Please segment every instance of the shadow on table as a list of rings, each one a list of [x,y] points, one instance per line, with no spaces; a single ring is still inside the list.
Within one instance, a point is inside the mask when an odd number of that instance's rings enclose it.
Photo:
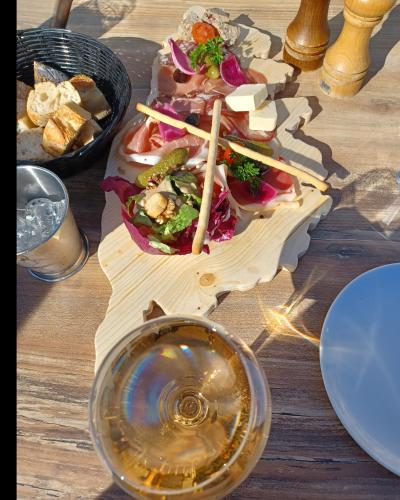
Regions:
[[[256,24],[247,14],[242,14],[232,20],[236,23],[242,24],[246,26],[251,27],[257,28],[260,32],[265,34],[269,36],[271,40],[271,45],[269,54],[269,58],[273,58],[275,56],[281,51],[282,47],[282,42],[281,38],[277,36],[266,30],[260,28]]]
[[[371,63],[363,85],[364,86],[384,67],[387,56],[393,48],[400,40],[400,5],[398,5],[393,8],[377,33],[371,38],[369,48]]]
[[[89,0],[73,8],[72,7],[66,28],[74,31],[83,33],[98,39],[113,51],[121,60],[125,66],[130,77],[133,91],[136,89],[149,88],[151,78],[152,62],[160,45],[152,41],[136,37],[111,37],[103,36],[126,17],[131,14],[134,9],[136,4],[135,0]],[[47,19],[40,27],[49,27],[52,18]]]
[[[136,5],[136,0],[89,0],[78,5],[73,2],[66,28],[87,34],[95,38],[99,38],[114,26],[120,22],[134,10]],[[53,16],[42,23],[39,27],[50,27]]]
[[[120,487],[115,484],[111,484],[107,489],[96,497],[96,500],[112,500],[116,499],[120,500],[123,499],[128,500],[132,498],[132,497],[123,491]]]
[[[50,290],[52,284],[44,282],[34,278],[29,274],[27,269],[17,265],[17,295],[16,299],[17,311],[17,336],[21,333],[21,329],[24,323],[39,306],[46,297]]]

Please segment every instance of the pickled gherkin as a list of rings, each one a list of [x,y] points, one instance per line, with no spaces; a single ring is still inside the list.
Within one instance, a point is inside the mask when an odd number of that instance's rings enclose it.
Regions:
[[[184,148],[177,148],[173,150],[156,164],[138,175],[135,182],[138,187],[143,188],[147,186],[149,180],[153,175],[157,175],[164,176],[170,173],[179,167],[185,164],[188,158],[188,149]]]
[[[235,142],[254,151],[258,152],[267,156],[274,156],[274,151],[270,145],[264,142],[260,141],[244,139],[232,135],[228,135],[223,138]]]

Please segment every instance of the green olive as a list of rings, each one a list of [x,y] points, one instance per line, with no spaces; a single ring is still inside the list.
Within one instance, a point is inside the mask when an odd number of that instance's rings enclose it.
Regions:
[[[211,79],[216,79],[220,77],[220,74],[219,67],[215,65],[210,65],[212,66],[209,66],[206,72],[206,76]]]

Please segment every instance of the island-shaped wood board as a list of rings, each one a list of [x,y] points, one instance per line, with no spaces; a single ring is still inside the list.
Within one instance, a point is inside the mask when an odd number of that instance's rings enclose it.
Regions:
[[[301,206],[294,208],[281,207],[261,218],[239,222],[238,233],[231,240],[219,243],[210,242],[210,254],[165,256],[145,254],[135,245],[121,219],[119,198],[113,193],[106,193],[106,204],[102,219],[102,240],[99,246],[98,255],[100,264],[112,286],[112,293],[106,315],[96,334],[96,369],[110,349],[120,339],[142,323],[156,303],[167,314],[188,314],[207,315],[216,307],[218,295],[231,290],[248,290],[258,283],[272,280],[280,268],[293,272],[297,266],[298,258],[304,254],[309,246],[310,238],[308,233],[330,209],[332,201],[330,197],[309,186],[301,185],[303,197]],[[327,173],[322,164],[321,154],[318,149],[292,136],[302,122],[306,123],[311,118],[312,112],[306,97],[276,99],[278,114],[277,136],[282,146],[278,153],[291,163],[313,172],[323,180]],[[110,153],[105,176],[119,175],[133,181],[133,176],[128,165],[118,153],[120,142],[126,131],[133,123],[135,118],[115,137]]]

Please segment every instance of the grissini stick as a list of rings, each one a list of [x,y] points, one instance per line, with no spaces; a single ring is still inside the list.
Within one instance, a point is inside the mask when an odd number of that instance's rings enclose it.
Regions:
[[[313,175],[298,168],[262,154],[245,147],[232,141],[219,137],[218,144],[224,148],[228,147],[234,151],[243,155],[296,177],[300,180],[312,185],[323,192],[329,188],[329,184],[319,179]],[[159,121],[170,125],[180,129],[184,129],[189,133],[209,141],[210,139],[210,133],[185,122],[168,116],[145,105],[138,103],[136,106],[137,111],[141,112]]]
[[[213,108],[211,131],[209,143],[209,148],[204,183],[200,210],[196,232],[192,244],[192,253],[198,255],[202,251],[209,220],[212,200],[216,160],[218,149],[218,144],[222,102],[218,98],[214,103]]]

